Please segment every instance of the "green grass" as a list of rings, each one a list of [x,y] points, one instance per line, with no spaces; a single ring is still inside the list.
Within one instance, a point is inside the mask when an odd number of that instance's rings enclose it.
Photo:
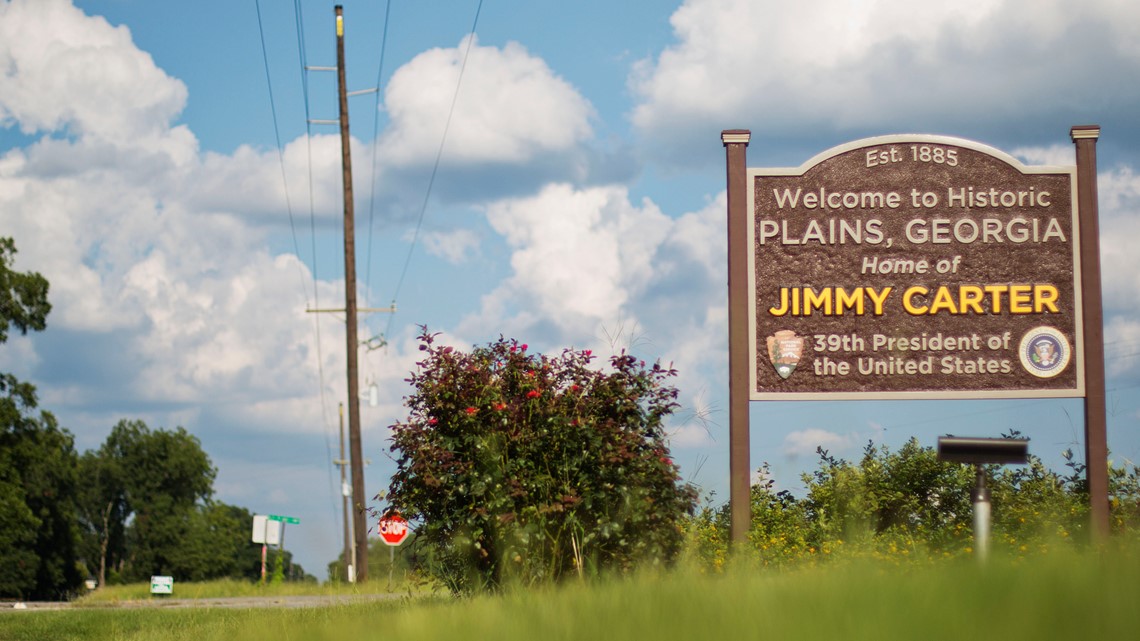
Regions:
[[[361,604],[299,610],[130,610],[112,609],[0,613],[0,639],[15,641],[46,639],[96,641],[153,639],[206,641],[216,639],[282,640],[459,639],[531,640],[592,639],[611,640],[634,639],[670,640],[739,639],[947,640],[980,639],[1133,639],[1140,628],[1140,554],[1089,553],[1082,555],[1042,556],[1025,562],[997,560],[985,569],[969,563],[893,568],[861,564],[826,567],[784,573],[735,571],[719,577],[684,572],[544,590],[519,590],[503,596],[470,599]]]

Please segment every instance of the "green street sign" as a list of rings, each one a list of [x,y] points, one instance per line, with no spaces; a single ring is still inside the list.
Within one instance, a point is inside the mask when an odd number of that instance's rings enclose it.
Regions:
[[[268,515],[266,519],[273,521],[277,521],[282,522],[288,524],[299,524],[300,520],[295,517],[275,515]]]

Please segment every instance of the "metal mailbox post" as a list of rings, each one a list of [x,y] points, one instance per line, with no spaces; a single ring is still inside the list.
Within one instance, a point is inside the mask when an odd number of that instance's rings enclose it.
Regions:
[[[976,484],[972,495],[974,512],[975,556],[984,563],[988,555],[991,515],[990,491],[986,485],[985,471],[982,466],[986,464],[1026,464],[1028,453],[1028,439],[986,438],[968,438],[947,436],[938,438],[938,460],[974,464],[976,474]]]

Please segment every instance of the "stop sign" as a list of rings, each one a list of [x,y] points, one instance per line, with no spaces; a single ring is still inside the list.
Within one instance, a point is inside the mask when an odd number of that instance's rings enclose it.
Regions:
[[[390,546],[399,546],[407,537],[409,533],[409,529],[407,525],[407,521],[398,515],[391,515],[379,521],[379,533],[384,542]]]

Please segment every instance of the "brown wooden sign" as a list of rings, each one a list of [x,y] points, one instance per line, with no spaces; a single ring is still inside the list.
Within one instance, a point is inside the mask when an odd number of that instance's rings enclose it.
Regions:
[[[756,400],[802,399],[1073,397],[1084,395],[1079,246],[1074,166],[1027,166],[994,148],[958,138],[905,135],[864,139],[828,150],[795,169],[748,169],[751,313],[751,399]]]

